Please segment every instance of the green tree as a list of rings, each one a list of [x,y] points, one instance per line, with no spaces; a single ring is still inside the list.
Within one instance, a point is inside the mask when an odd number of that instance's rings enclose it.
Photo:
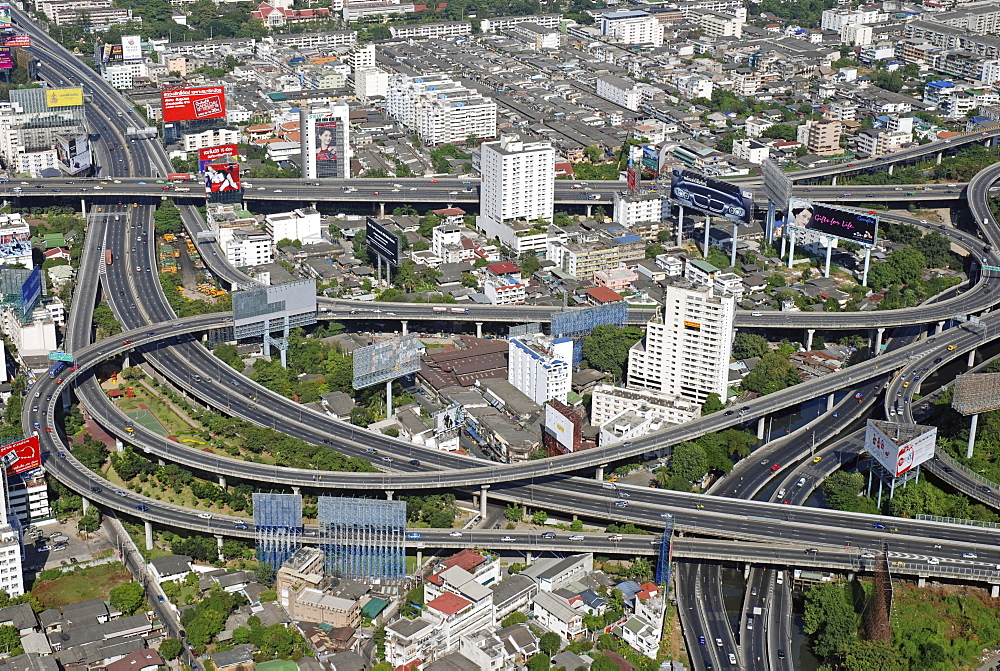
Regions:
[[[158,650],[163,658],[169,661],[178,658],[183,650],[183,646],[180,640],[171,638],[166,638],[160,644]]]
[[[703,402],[701,413],[703,416],[715,413],[721,410],[725,407],[721,400],[720,396],[716,393],[713,392],[708,395],[704,403]]]
[[[121,332],[121,326],[111,309],[106,303],[101,303],[97,305],[92,314],[92,320],[97,327],[99,336],[110,336],[115,335]]]
[[[622,379],[624,375],[624,367],[627,361],[629,349],[644,336],[642,329],[635,327],[620,327],[612,325],[599,325],[594,327],[590,335],[585,337],[582,344],[583,356],[591,367],[604,371],[612,373],[616,379]]]
[[[376,418],[374,412],[368,408],[359,406],[352,409],[350,413],[350,422],[356,426],[366,427],[375,422]]]
[[[463,272],[461,276],[462,286],[468,288],[474,288],[478,285],[478,281],[475,275],[470,272]]]
[[[539,510],[532,514],[532,523],[536,525],[544,525],[548,518],[547,512],[543,510]]]
[[[708,460],[704,448],[696,442],[686,441],[675,446],[670,461],[670,469],[672,473],[692,482],[699,480],[708,472]]]
[[[0,628],[0,652],[5,652],[12,657],[20,655],[24,652],[22,647],[20,634],[17,628],[12,625],[2,625]]]
[[[517,624],[526,623],[528,620],[527,615],[519,611],[515,611],[504,618],[500,624],[502,628],[505,628]]]
[[[528,671],[548,671],[551,667],[551,661],[549,656],[543,653],[537,653],[528,660],[526,667]]]
[[[538,256],[533,252],[523,252],[520,257],[521,276],[525,279],[529,278],[540,269],[540,261]]]
[[[741,385],[743,389],[763,395],[773,393],[802,382],[801,378],[786,356],[778,352],[770,352],[761,357],[754,369],[745,377]]]
[[[539,647],[542,652],[551,657],[553,655],[562,647],[562,642],[560,636],[553,632],[546,632],[539,638]]]
[[[597,163],[604,160],[604,152],[600,147],[593,145],[584,148],[584,154],[591,163]]]
[[[131,615],[138,611],[145,604],[145,596],[143,588],[139,583],[133,582],[129,582],[112,588],[109,595],[111,605],[126,614]]]
[[[762,131],[762,137],[787,141],[796,141],[796,127],[786,124],[776,124]]]
[[[506,519],[513,522],[517,522],[522,520],[524,516],[524,510],[520,505],[516,504],[508,504],[505,510],[504,515]]]
[[[770,352],[770,348],[769,343],[766,338],[760,335],[752,333],[741,332],[737,332],[733,340],[732,352],[732,356],[737,359],[744,359],[754,357],[761,357]]]
[[[820,657],[824,659],[843,651],[857,633],[858,617],[849,600],[851,591],[839,583],[822,583],[807,589],[804,601],[804,631],[812,636],[812,649]]]

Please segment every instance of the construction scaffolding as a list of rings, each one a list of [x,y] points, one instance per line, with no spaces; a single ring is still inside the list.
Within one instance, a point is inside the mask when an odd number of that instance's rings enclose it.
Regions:
[[[325,572],[330,575],[349,578],[370,584],[382,584],[400,582],[405,579],[406,569],[404,540],[406,532],[406,502],[320,496],[318,500],[319,544],[325,555]]]
[[[253,493],[253,502],[255,533],[258,560],[271,566],[276,570],[301,546],[301,537],[303,532],[302,511],[302,497],[297,494]]]
[[[628,306],[625,300],[586,308],[577,308],[558,312],[553,314],[551,320],[551,336],[556,337],[571,337],[574,341],[573,364],[577,366],[582,360],[582,338],[590,333],[595,326],[602,325],[623,326],[628,320]]]
[[[22,324],[31,323],[34,309],[37,305],[40,293],[40,279],[41,265],[31,269],[0,267],[0,309],[10,307]],[[38,285],[37,291],[29,288],[34,285]]]
[[[664,512],[665,524],[664,530],[662,534],[657,563],[655,571],[655,580],[656,584],[664,586],[669,592],[672,568],[672,536],[674,528],[674,524],[673,515]]]

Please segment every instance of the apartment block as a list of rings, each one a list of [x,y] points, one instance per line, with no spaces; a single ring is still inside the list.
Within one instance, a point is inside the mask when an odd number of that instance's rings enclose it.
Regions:
[[[224,144],[234,144],[241,141],[240,133],[238,129],[225,128],[211,129],[198,133],[187,133],[182,136],[183,147],[185,152],[194,152],[199,150]]]
[[[600,384],[592,390],[591,423],[597,426],[603,426],[627,412],[631,411],[641,415],[644,419],[675,424],[683,424],[700,416],[701,404],[658,391],[646,389],[628,389],[607,384]]]
[[[509,29],[518,24],[527,22],[531,22],[549,29],[559,28],[560,24],[563,19],[562,14],[549,14],[514,16],[500,17],[480,20],[480,26],[481,32],[485,33],[498,32]]]
[[[449,22],[414,24],[388,27],[392,37],[398,39],[414,39],[444,37],[454,37],[472,34],[472,26],[470,21],[453,21]]]
[[[644,85],[622,77],[608,75],[596,79],[596,92],[598,96],[632,111],[637,111],[643,100]]]
[[[823,119],[818,121],[806,121],[797,128],[797,141],[805,145],[810,152],[822,156],[831,156],[843,153],[840,143],[843,125],[839,120]]]
[[[626,387],[633,389],[648,389],[702,404],[711,392],[726,398],[729,359],[731,354],[735,301],[732,296],[717,296],[713,287],[697,287],[691,284],[679,282],[666,286],[663,317],[656,317],[647,324],[646,336],[630,349]]]
[[[480,214],[476,225],[491,239],[496,237],[513,250],[537,251],[544,250],[547,236],[544,229],[536,230],[536,222],[551,223],[554,209],[554,171],[555,151],[549,142],[522,142],[517,135],[503,135],[499,141],[482,143],[481,148],[482,183],[480,189]],[[522,228],[514,229],[516,223]]]
[[[737,38],[742,38],[742,28],[744,20],[736,16],[719,12],[702,12],[696,14],[696,20],[698,25],[705,36],[715,38],[726,38],[730,37]]]
[[[750,162],[759,165],[763,164],[769,156],[769,146],[752,139],[747,138],[734,141],[732,153],[736,158]]]
[[[291,619],[329,625],[333,627],[357,627],[360,623],[360,605],[359,598],[367,593],[367,587],[352,580],[324,575],[325,556],[322,550],[314,547],[298,549],[281,567],[276,574],[276,588],[279,602]]]
[[[416,131],[423,143],[430,145],[449,143],[463,143],[471,136],[479,138],[493,138],[497,135],[496,118],[497,107],[494,102],[467,88],[443,74],[431,74],[415,76],[397,74],[391,76],[386,97],[388,114],[404,125]]]
[[[270,214],[266,215],[264,221],[267,233],[275,244],[285,239],[292,240],[298,240],[305,244],[317,243],[322,241],[322,235],[321,214],[313,207],[302,207],[286,213]]]
[[[639,10],[633,10],[608,13],[601,15],[601,35],[611,38],[624,44],[646,44],[656,47],[663,46],[663,25],[658,19],[647,12]]]
[[[888,20],[888,15],[876,9],[845,10],[841,9],[829,9],[822,11],[820,29],[840,33],[845,25],[868,25],[875,24]]]
[[[613,219],[615,223],[630,228],[636,224],[644,222],[659,222],[668,217],[670,204],[668,199],[664,198],[660,193],[653,191],[646,193],[633,194],[626,192],[616,191],[613,195]]]
[[[227,260],[236,267],[264,265],[274,261],[272,239],[266,232],[255,229],[238,229],[233,232],[232,238],[224,246]]]
[[[539,405],[551,399],[556,399],[564,403],[571,388],[572,377],[573,343],[572,338],[551,338],[538,333],[533,335],[514,338],[508,340],[508,381]]]

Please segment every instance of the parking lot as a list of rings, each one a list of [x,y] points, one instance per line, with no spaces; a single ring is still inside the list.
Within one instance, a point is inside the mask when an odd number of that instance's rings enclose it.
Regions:
[[[94,554],[113,547],[102,527],[85,539],[78,532],[76,521],[71,519],[63,523],[50,523],[36,526],[34,532],[26,530],[24,535],[25,557],[23,564],[25,572],[36,572],[46,569],[82,563],[94,563]],[[58,533],[67,538],[57,543],[50,538]],[[48,551],[41,550],[43,543],[37,543],[37,539],[47,540]]]

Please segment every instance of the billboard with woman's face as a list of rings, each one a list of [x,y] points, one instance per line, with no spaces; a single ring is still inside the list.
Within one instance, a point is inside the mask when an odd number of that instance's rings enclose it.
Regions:
[[[315,174],[317,178],[340,176],[339,165],[341,158],[342,149],[338,144],[338,130],[339,122],[333,121],[316,121],[314,136]]]

